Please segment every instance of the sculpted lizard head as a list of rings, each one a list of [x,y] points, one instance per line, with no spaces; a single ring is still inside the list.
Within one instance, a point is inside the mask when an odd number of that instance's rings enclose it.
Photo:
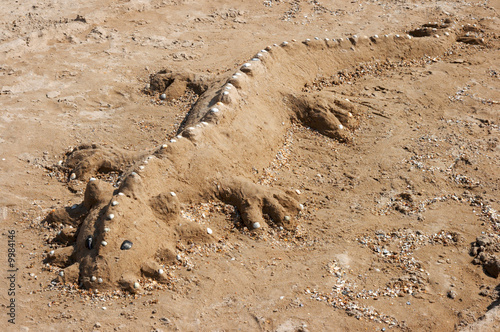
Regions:
[[[48,262],[53,261],[68,270],[67,278],[71,278],[70,270],[79,275],[73,277],[73,281],[88,289],[110,290],[120,288],[135,292],[140,288],[140,281],[150,277],[160,282],[167,282],[161,263],[170,264],[175,260],[175,247],[177,239],[201,241],[211,241],[211,236],[202,230],[198,224],[183,219],[181,224],[179,219],[180,203],[175,193],[163,193],[153,197],[146,197],[143,190],[140,176],[132,174],[125,181],[119,190],[113,190],[110,184],[99,180],[91,179],[86,188],[84,202],[78,207],[82,212],[78,220],[73,220],[77,231],[71,251],[60,249],[48,256]],[[57,219],[57,212],[52,217]]]

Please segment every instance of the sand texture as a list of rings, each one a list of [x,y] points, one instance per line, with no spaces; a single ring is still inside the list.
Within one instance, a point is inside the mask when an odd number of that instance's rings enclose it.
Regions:
[[[0,215],[2,238],[1,329],[9,331],[389,331],[495,331],[500,325],[500,152],[499,1],[193,1],[43,2],[3,3],[0,36]]]

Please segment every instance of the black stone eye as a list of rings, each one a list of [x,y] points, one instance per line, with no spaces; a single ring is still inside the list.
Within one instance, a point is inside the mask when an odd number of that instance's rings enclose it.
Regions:
[[[93,247],[93,237],[90,235],[86,238],[85,245],[88,249],[92,249]]]
[[[128,250],[132,247],[133,243],[131,241],[127,240],[125,240],[122,244],[120,248],[122,250]]]

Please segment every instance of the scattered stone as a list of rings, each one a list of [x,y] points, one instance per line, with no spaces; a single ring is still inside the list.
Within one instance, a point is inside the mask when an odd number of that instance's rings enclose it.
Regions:
[[[132,248],[133,243],[131,241],[127,240],[125,240],[121,245],[120,249],[123,250],[128,250]]]

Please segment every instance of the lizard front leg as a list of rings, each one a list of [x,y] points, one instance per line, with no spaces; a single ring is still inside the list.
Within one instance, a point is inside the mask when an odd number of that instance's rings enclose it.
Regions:
[[[218,182],[216,196],[225,203],[235,206],[239,212],[244,223],[250,229],[256,229],[267,224],[262,216],[267,215],[275,225],[283,227],[290,230],[295,226],[294,217],[300,210],[301,205],[298,202],[293,192],[284,192],[278,189],[255,184],[244,178],[236,177],[238,178],[225,179]]]

